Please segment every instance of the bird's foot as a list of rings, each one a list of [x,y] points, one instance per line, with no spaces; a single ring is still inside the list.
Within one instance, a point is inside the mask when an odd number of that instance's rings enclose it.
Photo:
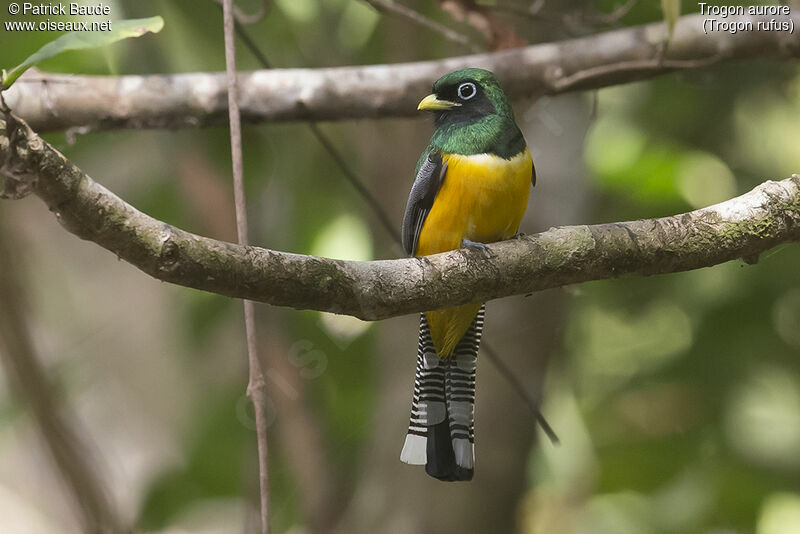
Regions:
[[[466,238],[462,238],[461,243],[461,248],[475,248],[486,251],[488,250],[488,245],[484,243],[472,241]]]
[[[488,257],[492,257],[493,255],[487,244],[479,242],[472,241],[466,238],[462,238],[461,243],[461,248],[470,248],[479,250],[484,253]]]

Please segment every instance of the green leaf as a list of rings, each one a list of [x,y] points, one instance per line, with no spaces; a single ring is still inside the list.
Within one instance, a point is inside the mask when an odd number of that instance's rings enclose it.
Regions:
[[[101,47],[123,39],[141,36],[149,32],[157,33],[164,27],[164,20],[159,16],[149,18],[112,21],[110,31],[76,31],[64,34],[46,44],[20,64],[7,73],[3,70],[2,77],[2,89],[7,89],[30,67],[44,60],[55,56],[65,51],[88,49]]]
[[[681,0],[661,0],[661,5],[664,17],[664,19],[668,26],[668,40],[671,39],[676,22],[680,15],[681,9]]]

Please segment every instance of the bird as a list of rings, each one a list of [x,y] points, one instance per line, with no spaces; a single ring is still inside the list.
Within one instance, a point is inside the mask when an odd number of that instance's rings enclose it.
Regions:
[[[476,68],[465,68],[442,76],[433,85],[432,93],[419,101],[418,110],[433,112],[435,128],[428,146],[420,156],[402,222],[401,239],[404,250],[410,256],[424,256],[465,247],[488,251],[487,244],[516,236],[527,207],[530,188],[535,184],[536,176],[530,150],[515,120],[510,102],[493,72]],[[474,473],[474,410],[477,355],[483,329],[485,305],[478,303],[421,312],[415,378],[410,421],[400,460],[411,465],[425,465],[427,474],[443,481],[470,481]]]

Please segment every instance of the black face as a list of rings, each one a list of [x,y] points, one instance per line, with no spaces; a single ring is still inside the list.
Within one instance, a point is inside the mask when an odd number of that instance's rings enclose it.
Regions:
[[[458,105],[448,110],[437,110],[435,120],[436,125],[444,123],[472,123],[494,112],[494,107],[488,98],[482,86],[477,82],[471,79],[466,79],[457,83],[440,86],[434,85],[433,90],[438,99],[452,102]]]

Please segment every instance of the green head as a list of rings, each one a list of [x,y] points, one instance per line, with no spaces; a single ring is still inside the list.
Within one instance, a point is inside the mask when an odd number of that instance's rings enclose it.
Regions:
[[[445,75],[434,83],[433,92],[420,102],[418,109],[434,112],[436,130],[431,140],[431,148],[445,152],[466,154],[493,153],[506,157],[512,157],[525,148],[525,142],[515,123],[512,109],[507,97],[493,73],[486,70],[475,68],[466,68]]]

